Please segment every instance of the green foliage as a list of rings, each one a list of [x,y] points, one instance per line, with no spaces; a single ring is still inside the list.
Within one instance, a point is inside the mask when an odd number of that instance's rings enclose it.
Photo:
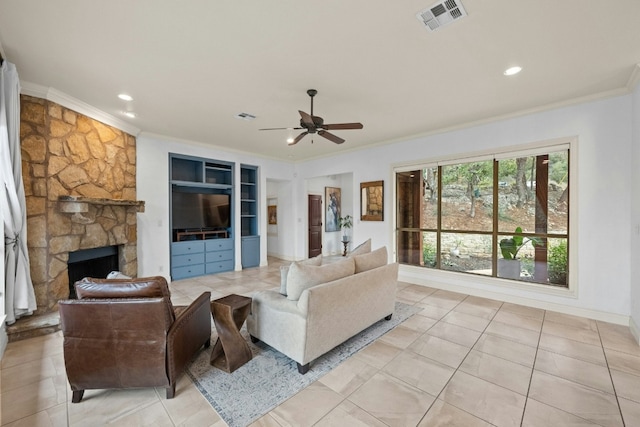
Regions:
[[[549,247],[548,256],[548,270],[549,280],[551,283],[565,285],[567,284],[567,275],[568,257],[567,244],[566,240],[562,240],[559,244],[555,245]]]
[[[527,243],[531,242],[533,246],[541,244],[540,239],[535,237],[527,238],[522,236],[522,227],[516,227],[514,236],[500,240],[499,244],[500,248],[503,258],[509,260],[516,259],[518,253]]]
[[[466,163],[444,166],[442,169],[443,173],[442,177],[443,185],[454,184],[467,184],[468,182],[472,182],[476,183],[480,186],[491,186],[493,174],[493,161],[481,161],[483,162]]]
[[[507,177],[514,179],[516,174],[517,168],[515,159],[505,159],[499,161],[499,180],[505,181]]]
[[[347,215],[344,217],[339,217],[339,225],[341,229],[344,228],[348,229],[352,227],[353,223],[353,219],[351,215]]]
[[[568,177],[568,167],[569,169],[567,151],[556,153],[550,153],[549,158],[549,179],[558,183],[561,184],[567,181]]]
[[[423,257],[424,265],[428,267],[435,267],[437,262],[437,250],[435,246],[429,242],[423,242]]]

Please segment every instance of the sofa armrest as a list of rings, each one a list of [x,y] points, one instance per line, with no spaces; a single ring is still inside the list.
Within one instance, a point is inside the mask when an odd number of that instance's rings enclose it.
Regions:
[[[172,384],[200,347],[211,339],[211,329],[210,292],[204,292],[185,309],[178,314],[174,322],[169,329],[167,339],[167,369],[169,378]]]
[[[257,304],[262,304],[267,305],[270,309],[275,311],[293,314],[305,317],[305,312],[298,306],[297,301],[293,301],[278,292],[269,290],[255,292],[252,296],[252,314]]]
[[[295,360],[300,362],[304,351],[306,328],[306,313],[300,310],[297,303],[274,291],[260,291],[253,294],[251,312],[247,319],[247,330],[251,336],[260,340]]]

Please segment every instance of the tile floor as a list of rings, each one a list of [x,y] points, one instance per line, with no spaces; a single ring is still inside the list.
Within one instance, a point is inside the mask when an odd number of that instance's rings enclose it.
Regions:
[[[626,327],[578,317],[399,282],[397,300],[423,308],[420,312],[257,421],[253,426],[573,426],[640,426],[640,349]],[[1,418],[3,426],[95,426],[109,424],[123,426],[225,426],[223,422],[186,376],[181,377],[174,400],[165,400],[164,389],[119,390],[88,390],[81,404],[71,404],[64,368],[61,333],[10,343],[1,363]],[[269,259],[271,266],[173,282],[171,288],[175,304],[186,304],[203,291],[211,291],[214,298],[233,293],[250,295],[254,290],[278,287],[280,259]]]

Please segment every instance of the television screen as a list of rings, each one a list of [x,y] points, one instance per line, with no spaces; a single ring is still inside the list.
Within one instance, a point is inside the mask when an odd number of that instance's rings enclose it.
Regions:
[[[228,228],[230,223],[230,196],[226,194],[216,194],[194,193],[173,191],[172,196],[172,221],[174,229],[194,230],[209,229],[219,229]]]

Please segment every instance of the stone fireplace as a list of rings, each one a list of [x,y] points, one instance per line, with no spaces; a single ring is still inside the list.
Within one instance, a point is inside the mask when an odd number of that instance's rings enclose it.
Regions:
[[[70,252],[107,246],[118,246],[119,270],[130,276],[137,276],[137,212],[144,212],[144,202],[136,201],[136,142],[134,137],[48,100],[22,95],[20,136],[27,209],[28,245],[33,283],[38,307],[35,315],[57,313],[57,302],[69,296],[68,260]]]

